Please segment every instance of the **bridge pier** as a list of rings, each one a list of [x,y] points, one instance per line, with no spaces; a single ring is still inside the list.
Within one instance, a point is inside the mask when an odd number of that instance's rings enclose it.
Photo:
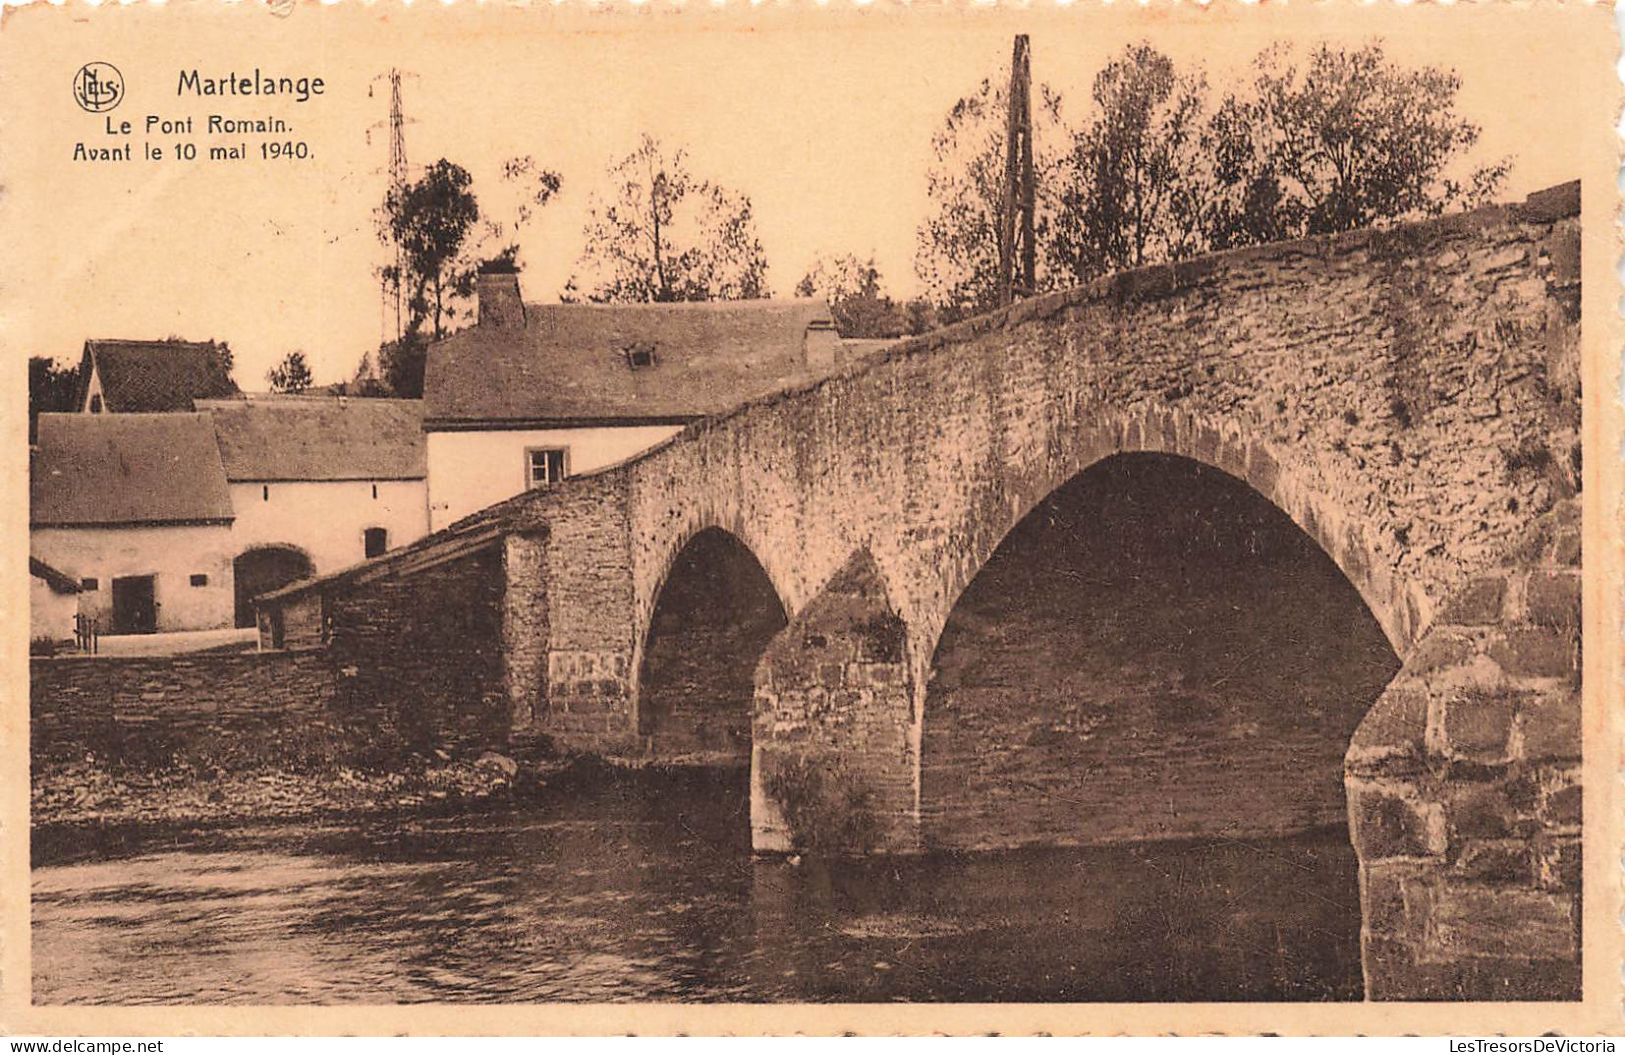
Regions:
[[[756,670],[751,783],[752,846],[761,853],[815,849],[827,852],[916,852],[921,848],[918,802],[919,742],[912,681],[906,658],[906,627],[887,600],[884,583],[870,554],[860,550],[770,644]]]
[[[1579,501],[1572,499],[1536,523],[1507,567],[1473,577],[1455,593],[1357,730],[1344,766],[1351,837],[1360,862],[1364,977],[1370,999],[1580,999],[1581,784]]]

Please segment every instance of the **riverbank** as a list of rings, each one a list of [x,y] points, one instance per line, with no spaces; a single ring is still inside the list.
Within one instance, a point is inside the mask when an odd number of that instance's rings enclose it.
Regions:
[[[435,817],[505,811],[550,798],[658,779],[667,767],[639,767],[591,757],[485,753],[475,758],[455,758],[438,751],[434,755],[405,757],[395,767],[366,769],[335,765],[316,769],[261,765],[235,770],[191,766],[117,767],[92,759],[47,762],[34,771],[31,789],[31,823],[34,865],[117,854],[131,844],[149,842],[165,833],[305,822],[355,822],[383,818]]]

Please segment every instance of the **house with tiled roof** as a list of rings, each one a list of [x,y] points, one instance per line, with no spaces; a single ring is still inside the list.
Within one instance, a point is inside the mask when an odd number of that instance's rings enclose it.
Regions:
[[[654,304],[524,304],[516,274],[483,274],[478,277],[479,323],[430,347],[425,372],[424,395],[431,527],[436,530],[480,509],[524,491],[625,461],[668,439],[688,424],[750,400],[828,375],[858,347],[838,337],[826,302],[804,299]]]
[[[293,580],[341,568],[417,539],[428,532],[425,447],[421,401],[298,395],[253,395],[236,399],[196,401],[199,410],[211,416],[233,507],[234,622],[239,626],[253,626],[252,597]]]
[[[90,339],[84,342],[75,404],[82,413],[143,413],[193,411],[197,399],[214,399],[235,396],[239,391],[231,378],[224,346],[212,341],[193,342],[174,339],[155,341]]]
[[[41,414],[30,466],[30,554],[78,582],[77,611],[99,620],[103,633],[204,629],[229,625],[232,612],[232,504],[212,419],[201,412],[154,414]]]

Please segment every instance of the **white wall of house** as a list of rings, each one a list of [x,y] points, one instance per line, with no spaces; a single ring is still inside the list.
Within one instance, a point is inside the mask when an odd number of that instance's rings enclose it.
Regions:
[[[94,578],[98,588],[79,593],[79,611],[100,618],[103,633],[112,632],[112,580],[116,577],[153,575],[158,631],[209,629],[232,625],[234,613],[233,542],[229,524],[40,528],[31,529],[30,550],[35,556],[79,580]],[[207,577],[204,585],[190,585],[194,574]]]
[[[429,431],[426,437],[431,530],[438,530],[482,508],[521,493],[527,486],[527,451],[534,448],[565,448],[568,475],[579,475],[629,459],[681,431],[679,425],[631,425],[627,426],[516,430]]]
[[[57,593],[45,580],[30,574],[30,639],[46,638],[60,640],[72,637],[74,633],[74,619],[78,611],[79,595],[72,593]]]
[[[364,560],[364,531],[377,526],[386,529],[388,548],[395,548],[421,537],[428,532],[427,488],[424,480],[233,482],[229,485],[235,519],[230,532],[234,555],[259,546],[291,545],[305,552],[321,575]]]

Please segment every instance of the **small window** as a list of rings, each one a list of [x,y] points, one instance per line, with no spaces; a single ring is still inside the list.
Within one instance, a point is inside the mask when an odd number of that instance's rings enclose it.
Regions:
[[[634,369],[649,368],[656,364],[655,347],[654,342],[637,342],[624,347],[623,351],[629,366]]]
[[[266,485],[262,485],[262,501],[269,501],[269,487],[267,483]]]
[[[529,449],[527,453],[527,486],[532,489],[549,486],[563,480],[566,475],[566,449]]]
[[[208,585],[208,578],[207,574],[191,574],[189,578],[190,585],[193,587],[203,587]]]
[[[376,483],[371,484],[371,496],[375,501],[378,497],[378,487]]]
[[[98,414],[102,412],[103,408],[102,396],[98,394],[90,397],[90,412],[94,414]]]
[[[94,577],[81,578],[80,586],[83,591],[95,591],[99,590],[99,580]]]
[[[387,549],[387,530],[380,527],[364,529],[364,554],[366,558],[372,558],[383,554]]]

